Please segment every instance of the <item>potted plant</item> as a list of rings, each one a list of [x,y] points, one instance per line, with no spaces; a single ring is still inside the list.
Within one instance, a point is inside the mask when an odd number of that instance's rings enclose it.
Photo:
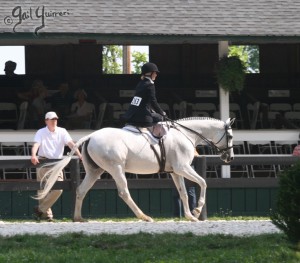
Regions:
[[[246,68],[244,64],[238,56],[230,56],[232,57],[223,56],[218,62],[216,66],[216,73],[217,81],[226,92],[240,91],[244,88],[245,72]]]

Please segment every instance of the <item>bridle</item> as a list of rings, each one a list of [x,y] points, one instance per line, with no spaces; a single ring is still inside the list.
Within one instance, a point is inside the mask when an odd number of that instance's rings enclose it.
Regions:
[[[233,147],[234,146],[229,146],[229,138],[232,136],[228,134],[228,131],[232,129],[230,125],[225,124],[224,128],[224,132],[220,139],[219,138],[218,142],[214,143],[213,142],[209,140],[201,134],[196,131],[177,122],[173,120],[167,119],[173,123],[174,123],[187,130],[195,134],[199,137],[211,147],[215,149],[217,153],[222,154],[226,154],[228,150],[232,149]],[[224,148],[221,149],[216,145],[221,142],[224,137],[225,135],[226,137],[226,142],[227,146]]]
[[[224,129],[225,130],[222,136],[219,140],[219,141],[214,144],[211,141],[211,145],[213,144],[217,151],[218,152],[223,153],[233,148],[233,146],[229,146],[229,140],[230,136],[232,139],[232,136],[228,134],[228,130],[232,130],[232,127],[229,125],[225,124]],[[222,149],[218,148],[216,145],[220,142],[221,142],[224,137],[225,135],[226,137],[226,141],[227,147],[226,147]]]

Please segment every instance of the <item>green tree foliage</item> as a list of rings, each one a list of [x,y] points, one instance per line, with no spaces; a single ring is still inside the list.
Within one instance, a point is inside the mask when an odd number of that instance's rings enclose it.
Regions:
[[[122,72],[122,59],[123,53],[122,46],[112,45],[103,46],[102,56],[103,56],[102,62],[103,60],[102,69],[104,74],[121,74]]]
[[[259,73],[259,50],[258,46],[253,45],[241,46],[234,45],[229,47],[229,57],[236,56],[238,56],[240,59],[244,64],[246,68],[246,72],[249,73]]]
[[[288,237],[292,242],[300,242],[300,160],[295,165],[281,174],[279,184],[279,190],[276,209],[274,212],[271,212],[271,219],[274,224],[282,230],[283,230]]]
[[[133,68],[132,74],[141,74],[141,66],[147,62],[147,55],[148,54],[137,51],[135,51],[131,53],[133,58],[132,60]]]
[[[102,69],[104,74],[122,74],[123,70],[122,69],[123,65],[122,64],[123,51],[122,46],[112,45],[106,45],[108,46],[103,46],[103,53],[102,51],[103,60]],[[141,72],[141,66],[145,63],[147,62],[148,54],[146,53],[141,52],[137,51],[133,51],[131,55],[133,59],[132,60],[133,69],[131,73],[134,74],[140,74]]]

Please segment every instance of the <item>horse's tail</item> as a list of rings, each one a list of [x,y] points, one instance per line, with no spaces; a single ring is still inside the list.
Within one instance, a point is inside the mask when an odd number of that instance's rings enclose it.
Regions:
[[[37,195],[32,198],[39,200],[44,198],[49,192],[50,191],[57,180],[59,175],[67,164],[70,162],[72,157],[76,151],[85,141],[89,140],[93,133],[83,137],[77,141],[72,149],[68,155],[61,160],[54,163],[49,163],[42,166],[43,167],[51,166],[54,165],[52,168],[47,171],[41,180],[40,184],[41,186],[41,190],[39,190]]]

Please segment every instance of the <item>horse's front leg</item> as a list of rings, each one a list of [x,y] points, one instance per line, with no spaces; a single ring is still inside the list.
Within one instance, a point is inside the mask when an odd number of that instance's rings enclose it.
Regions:
[[[188,200],[188,196],[187,191],[185,185],[184,178],[181,176],[177,174],[173,173],[171,173],[174,183],[178,191],[180,198],[182,201],[184,210],[184,214],[186,219],[192,221],[198,221],[198,219],[194,216],[191,213],[189,207]]]
[[[174,172],[177,174],[182,176],[191,181],[196,183],[200,186],[201,190],[200,195],[198,202],[198,207],[196,207],[193,211],[194,216],[198,219],[200,215],[203,207],[205,203],[206,190],[207,186],[205,181],[201,176],[197,174],[193,168],[189,165],[187,165],[183,167],[173,167]]]

